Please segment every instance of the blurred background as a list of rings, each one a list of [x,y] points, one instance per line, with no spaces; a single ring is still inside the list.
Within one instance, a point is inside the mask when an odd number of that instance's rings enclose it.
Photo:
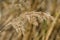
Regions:
[[[0,40],[60,40],[60,0],[0,0]],[[28,20],[25,18],[26,14],[28,15],[29,18],[33,14],[35,15],[35,14],[39,16],[40,12],[42,15],[40,15],[40,17],[38,17],[38,20],[42,20],[44,17],[47,21],[44,20],[43,23],[42,23],[41,22],[39,23],[39,21],[37,23],[40,24],[41,23],[41,25],[38,25],[38,28],[34,29],[36,27],[31,24],[30,24],[24,20]],[[28,31],[26,31],[27,33],[22,33],[20,31],[17,32],[16,30],[19,30],[20,27],[18,25],[23,25],[24,27],[23,27],[22,30],[25,30],[23,29],[26,25],[29,25],[26,27],[27,30],[28,28],[31,29],[30,31],[32,32],[29,32],[29,30]],[[24,18],[20,19],[22,15],[22,17],[24,17]],[[23,24],[24,22],[26,22],[26,24]],[[31,25],[32,25],[33,29],[31,28]],[[34,21],[34,18],[32,18],[33,20],[32,21]],[[19,22],[23,22],[21,24]],[[43,18],[40,18],[42,16]],[[46,23],[47,23],[47,26],[46,26]],[[31,30],[34,30],[34,31],[31,31]],[[37,29],[38,31],[35,30]],[[27,13],[25,14],[25,12]],[[30,15],[29,13],[31,13]],[[44,13],[46,13],[45,15]],[[34,22],[36,24],[36,22]],[[38,28],[40,29],[38,30]],[[36,32],[34,33],[34,31]],[[37,18],[36,18],[37,21]],[[50,17],[48,18],[48,17]],[[14,20],[12,21],[12,20]],[[44,24],[42,25],[42,24]],[[42,33],[44,33],[42,34]],[[40,35],[38,36],[38,35]],[[50,15],[50,16],[49,16]],[[23,21],[22,20],[23,20]],[[15,23],[15,24],[14,24]],[[12,26],[13,25],[13,26]],[[29,27],[30,26],[30,27]],[[20,34],[21,34],[21,35]],[[34,34],[34,35],[33,34]],[[33,35],[33,36],[32,35]],[[37,35],[37,36],[36,35]],[[29,37],[30,36],[30,37]]]

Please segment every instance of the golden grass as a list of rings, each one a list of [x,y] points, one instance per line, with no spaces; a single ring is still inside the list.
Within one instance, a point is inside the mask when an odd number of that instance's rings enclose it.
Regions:
[[[0,11],[0,40],[54,40],[55,39],[56,40],[60,40],[60,7],[59,3],[60,1],[58,0],[11,0],[13,1],[9,0],[3,0],[2,2],[1,0],[0,6],[1,10]]]

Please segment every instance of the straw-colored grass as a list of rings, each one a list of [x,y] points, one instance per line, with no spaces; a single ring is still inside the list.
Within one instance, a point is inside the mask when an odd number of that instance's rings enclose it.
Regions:
[[[0,10],[1,8],[0,13],[0,40],[60,40],[60,0],[1,0],[0,3]]]

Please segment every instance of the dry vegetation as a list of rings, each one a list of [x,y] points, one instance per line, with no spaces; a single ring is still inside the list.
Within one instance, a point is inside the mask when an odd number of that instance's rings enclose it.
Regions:
[[[60,40],[60,0],[0,0],[0,40]]]

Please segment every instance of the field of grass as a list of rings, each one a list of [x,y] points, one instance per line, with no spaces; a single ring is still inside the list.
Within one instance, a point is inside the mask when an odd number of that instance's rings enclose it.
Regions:
[[[0,0],[0,40],[60,40],[60,0]]]

